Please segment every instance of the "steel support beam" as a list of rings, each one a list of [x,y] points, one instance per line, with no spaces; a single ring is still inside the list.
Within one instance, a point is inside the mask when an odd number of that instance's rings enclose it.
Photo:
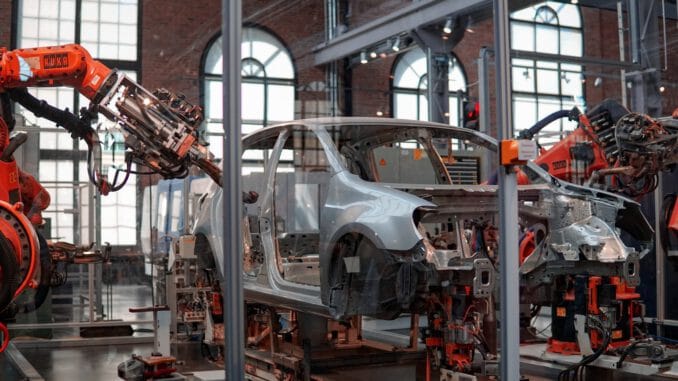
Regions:
[[[241,181],[241,112],[240,104],[241,74],[241,46],[242,12],[241,0],[222,0],[223,98],[223,126],[224,130],[223,153],[223,192],[222,196],[223,218],[223,276],[225,359],[225,372],[227,380],[238,381],[244,379],[244,351],[245,343],[244,332],[245,328],[242,265],[243,259],[241,227],[242,210]]]
[[[656,326],[657,335],[663,336],[663,323],[666,318],[666,276],[665,272],[666,266],[666,253],[661,241],[661,221],[663,218],[662,204],[664,195],[663,190],[664,174],[660,173],[658,177],[658,184],[654,194],[655,236],[655,255],[656,265],[655,269],[656,283],[656,321],[660,322]]]
[[[409,33],[422,50],[426,53],[427,63],[427,75],[428,81],[427,88],[428,110],[429,120],[437,123],[449,124],[449,69],[450,55],[449,53],[463,36],[465,28],[460,26],[452,32],[452,37],[445,40],[442,39],[439,32],[434,31],[429,28],[418,28]]]
[[[479,131],[486,134],[490,135],[490,102],[489,63],[490,49],[482,47],[478,61],[478,97],[480,113],[479,118]],[[485,150],[485,154],[481,163],[481,178],[489,178],[493,168],[493,160],[496,160],[496,156],[489,150]]]
[[[511,168],[504,168],[500,167],[498,174],[498,182],[500,243],[499,250],[500,274],[500,318],[501,335],[500,370],[500,380],[519,380],[520,367],[519,352],[520,348],[519,305],[519,268],[517,251],[518,247],[518,207],[517,176]],[[494,27],[496,78],[496,92],[498,141],[505,139],[511,139],[513,135],[511,109],[510,47],[509,36],[509,17],[508,0],[494,0]]]
[[[645,1],[629,0],[631,53],[632,61],[640,65],[640,69],[634,73],[627,73],[627,77],[631,80],[633,87],[631,94],[631,109],[636,112],[642,112],[654,117],[662,116],[661,96],[658,89],[661,78],[661,65],[659,53],[660,46],[659,41],[659,31],[658,24],[660,1]]]
[[[660,10],[664,0],[641,1],[635,0],[629,0],[631,57],[634,62],[640,65],[640,69],[634,73],[627,73],[627,78],[633,85],[631,92],[631,110],[648,114],[654,117],[662,116],[662,99],[659,89],[661,78],[662,64],[659,53],[660,47],[659,22]],[[660,323],[666,319],[666,294],[665,253],[662,246],[659,226],[659,221],[662,217],[661,205],[664,194],[664,174],[659,173],[659,184],[654,192],[655,236],[655,267],[654,271],[656,290],[656,308],[657,334],[662,335],[664,326]],[[643,271],[642,276],[652,276],[652,271]]]
[[[468,0],[464,1],[452,0],[424,0],[415,2],[408,6],[392,13],[361,26],[319,45],[315,49],[315,65],[322,65],[359,52],[361,49],[400,33],[412,30],[443,19],[455,13],[468,12],[489,6],[490,0]]]
[[[579,57],[556,54],[511,50],[510,52],[511,58],[529,59],[534,60],[554,61],[563,63],[567,63],[585,65],[597,65],[609,67],[616,67],[624,69],[636,70],[640,68],[639,64],[635,64],[618,60],[605,59],[590,57]]]

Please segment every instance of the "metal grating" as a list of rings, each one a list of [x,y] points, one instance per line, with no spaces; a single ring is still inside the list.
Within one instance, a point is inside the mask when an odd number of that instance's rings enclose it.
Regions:
[[[455,156],[455,162],[451,164],[445,164],[453,184],[464,185],[477,185],[480,181],[480,158],[476,157],[465,157]]]

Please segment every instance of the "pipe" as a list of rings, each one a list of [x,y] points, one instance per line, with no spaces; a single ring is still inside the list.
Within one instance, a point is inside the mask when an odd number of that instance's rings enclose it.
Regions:
[[[92,130],[91,126],[88,120],[79,118],[67,110],[62,110],[50,105],[45,100],[40,100],[31,95],[24,87],[7,90],[11,99],[17,102],[34,114],[36,116],[48,119],[63,127],[75,137],[84,139]]]
[[[571,110],[563,110],[557,111],[540,120],[535,124],[531,127],[525,130],[521,131],[517,138],[521,139],[531,139],[546,126],[556,120],[566,117],[573,121],[574,111],[579,112],[576,107]]]

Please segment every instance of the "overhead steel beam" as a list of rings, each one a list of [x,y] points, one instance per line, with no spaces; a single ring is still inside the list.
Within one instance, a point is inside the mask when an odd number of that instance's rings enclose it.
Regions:
[[[464,1],[454,0],[424,0],[413,3],[406,7],[347,32],[320,45],[315,48],[315,65],[322,65],[359,52],[361,49],[400,33],[411,30],[444,19],[449,15],[459,13],[470,13],[475,10],[492,5],[490,0],[468,0]]]
[[[511,58],[536,60],[553,61],[564,63],[586,65],[596,65],[634,70],[640,69],[640,65],[619,60],[595,58],[596,57],[580,57],[564,55],[514,50],[510,50],[510,54]]]

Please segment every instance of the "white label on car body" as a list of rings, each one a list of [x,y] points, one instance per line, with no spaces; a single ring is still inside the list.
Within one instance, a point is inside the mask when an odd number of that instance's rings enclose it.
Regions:
[[[356,256],[352,257],[347,257],[343,258],[348,273],[359,273],[360,271],[360,258],[359,256]]]

